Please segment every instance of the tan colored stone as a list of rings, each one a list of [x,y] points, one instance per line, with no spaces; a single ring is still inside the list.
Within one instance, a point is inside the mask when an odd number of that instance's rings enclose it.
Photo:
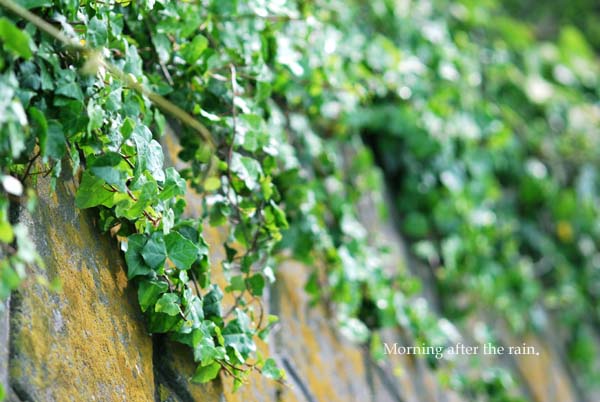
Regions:
[[[41,401],[149,401],[154,399],[151,338],[147,333],[139,311],[135,294],[127,282],[122,258],[116,241],[100,233],[93,221],[94,212],[77,210],[74,204],[74,182],[59,180],[55,192],[50,186],[50,179],[40,179],[36,187],[39,199],[36,210],[31,214],[23,210],[19,219],[26,224],[46,265],[46,270],[36,268],[36,274],[49,280],[57,278],[62,282],[62,292],[55,293],[37,283],[33,274],[13,296],[11,314],[11,350],[10,371],[12,388],[21,399]]]

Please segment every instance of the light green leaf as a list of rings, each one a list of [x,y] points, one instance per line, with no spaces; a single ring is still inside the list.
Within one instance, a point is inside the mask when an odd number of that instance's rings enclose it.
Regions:
[[[275,379],[273,380],[278,380],[284,377],[284,372],[283,370],[278,368],[276,363],[275,362],[272,358],[268,358],[265,362],[261,370],[262,374],[268,378]]]
[[[17,54],[25,59],[28,59],[32,57],[32,52],[30,46],[30,38],[27,32],[16,27],[12,21],[5,17],[0,17],[0,40],[6,48],[13,51]]]
[[[198,366],[191,380],[196,383],[205,383],[210,381],[217,377],[221,367],[217,362],[213,362],[207,366]]]
[[[104,179],[94,176],[90,172],[86,171],[82,175],[82,180],[76,194],[75,201],[77,207],[81,209],[89,208],[108,203],[113,200],[114,194],[104,188]]]
[[[200,57],[204,51],[208,46],[208,41],[205,37],[201,35],[197,35],[192,41],[183,45],[181,50],[181,54],[184,60],[190,64],[194,64]]]
[[[165,293],[160,297],[156,303],[155,308],[155,312],[161,312],[171,316],[175,316],[179,314],[180,310],[179,303],[179,296],[174,293]]]

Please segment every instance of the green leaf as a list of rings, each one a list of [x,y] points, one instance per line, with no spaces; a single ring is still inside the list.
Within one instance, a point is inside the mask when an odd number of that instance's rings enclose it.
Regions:
[[[121,155],[115,152],[107,152],[106,154],[102,155],[95,159],[90,164],[90,170],[94,175],[103,179],[109,184],[114,186],[124,193],[127,189],[126,182],[129,176],[125,170],[125,167],[118,167],[124,163]]]
[[[184,314],[193,327],[198,327],[204,318],[203,305],[202,299],[197,296],[192,294],[191,290],[189,288],[183,293],[187,296],[184,299],[184,303],[186,306]],[[181,281],[185,283],[189,282],[189,280]],[[185,271],[181,271],[181,273],[185,274]]]
[[[284,377],[284,372],[283,370],[278,368],[276,363],[272,358],[268,358],[265,362],[261,370],[262,374],[268,378],[270,378],[274,380],[278,380]]]
[[[90,19],[87,25],[87,40],[90,47],[94,48],[103,47],[107,45],[108,39],[107,24],[105,20],[100,20],[95,16]]]
[[[236,359],[241,364],[247,359],[252,352],[256,351],[256,345],[252,337],[252,332],[250,328],[250,321],[247,315],[242,310],[235,308],[236,318],[228,323],[222,332],[225,346],[231,348],[234,352],[232,357]]]
[[[149,315],[148,326],[149,331],[153,333],[165,333],[171,331],[182,319],[177,315],[173,316],[163,313],[155,312]]]
[[[146,207],[148,207],[156,197],[158,193],[158,188],[157,183],[151,179],[142,185],[141,190],[138,195],[137,201],[133,202],[133,205],[131,199],[127,198],[120,201],[115,210],[115,214],[119,217],[124,217],[130,220],[140,219]]]
[[[89,119],[88,125],[87,126],[87,130],[88,134],[91,134],[93,130],[96,130],[102,127],[104,120],[105,113],[103,108],[99,105],[95,104],[91,101],[87,104],[87,112]]]
[[[193,243],[176,232],[172,232],[165,236],[165,241],[169,259],[175,264],[177,268],[185,270],[189,269],[194,261],[198,258],[198,247]]]
[[[154,34],[151,38],[153,44],[159,58],[162,63],[166,63],[169,61],[172,49],[172,45],[167,35],[163,34]]]
[[[144,260],[148,266],[154,270],[157,270],[162,267],[166,259],[167,253],[165,245],[165,240],[161,232],[155,232],[145,245],[141,253]]]
[[[205,383],[210,381],[216,378],[221,368],[220,363],[214,362],[206,366],[198,366],[193,376],[192,377],[192,381],[196,383]]]
[[[0,221],[0,242],[2,242],[6,244],[10,244],[14,239],[14,233],[12,227],[12,225],[8,222],[4,220]]]
[[[212,317],[222,317],[222,312],[221,301],[223,297],[223,293],[219,287],[215,285],[212,285],[211,290],[204,296],[203,303],[204,316],[209,319]]]
[[[5,17],[0,17],[0,39],[4,44],[5,48],[9,49],[25,59],[28,59],[32,57],[32,52],[30,46],[30,38],[27,32],[16,27],[13,22]]]
[[[192,41],[183,45],[181,51],[182,58],[189,64],[195,64],[198,60],[204,51],[208,46],[208,41],[205,37],[201,35],[197,35]]]
[[[231,170],[237,177],[243,181],[245,185],[249,190],[253,190],[257,186],[259,178],[262,172],[259,162],[252,158],[240,155],[239,153],[234,153],[232,157],[231,166]]]
[[[242,275],[236,275],[230,278],[230,285],[228,289],[225,290],[234,291],[242,291],[246,289],[246,285],[244,276]]]
[[[163,171],[164,157],[163,151],[161,145],[156,141],[152,139],[152,134],[146,126],[138,125],[135,128],[131,136],[135,143],[137,151],[137,162],[135,168],[135,175],[137,179],[145,170],[149,171],[156,181],[161,182],[165,181],[165,172]]]
[[[75,201],[77,207],[81,209],[89,208],[108,203],[113,200],[114,194],[104,188],[104,179],[94,176],[90,172],[86,171],[82,175],[82,180],[76,194]]]
[[[185,180],[181,178],[179,173],[174,167],[170,167],[165,170],[166,177],[163,189],[159,195],[159,199],[164,201],[172,198],[176,196],[185,194],[186,190],[186,184]]]
[[[161,312],[166,314],[170,316],[177,316],[180,312],[179,301],[180,303],[179,296],[175,293],[165,293],[160,297],[156,303],[155,308],[155,312]]]
[[[46,136],[41,136],[41,149],[45,151],[43,155],[59,161],[64,155],[66,151],[66,145],[64,131],[62,124],[55,120],[50,120],[48,123]]]
[[[205,190],[209,192],[214,191],[220,188],[221,186],[221,182],[220,178],[216,177],[209,177],[204,181],[203,186]]]
[[[150,307],[155,304],[158,299],[162,293],[166,292],[168,288],[168,284],[166,282],[155,280],[144,280],[139,283],[138,292],[138,298],[142,312],[144,312]]]
[[[65,80],[63,79],[58,82],[57,87],[55,94],[59,95],[63,95],[65,97],[75,99],[83,102],[83,93],[81,87],[77,82]]]
[[[153,273],[152,269],[146,264],[142,256],[141,252],[147,240],[145,235],[135,234],[128,237],[127,248],[125,255],[125,257],[128,269],[128,279],[131,279],[137,276],[146,275]]]
[[[255,274],[249,278],[247,282],[248,282],[249,288],[251,293],[256,296],[262,296],[265,283],[264,277],[260,274]]]
[[[224,347],[216,346],[213,337],[213,332],[215,331],[216,325],[211,321],[207,320],[202,322],[200,326],[193,331],[192,340],[192,345],[194,353],[194,360],[197,362],[202,362],[202,364],[207,365],[211,363],[216,359],[221,359],[225,358],[225,352]]]

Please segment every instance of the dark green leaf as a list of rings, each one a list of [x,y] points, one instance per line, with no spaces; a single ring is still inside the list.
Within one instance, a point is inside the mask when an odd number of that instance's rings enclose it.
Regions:
[[[140,305],[142,311],[144,312],[150,307],[154,305],[162,293],[166,292],[168,288],[168,284],[166,282],[155,280],[144,280],[139,283],[138,292],[138,298]]]
[[[249,278],[247,282],[248,282],[249,288],[251,293],[256,296],[262,296],[265,283],[264,277],[260,274],[255,274]]]
[[[144,246],[147,240],[146,236],[139,234],[135,234],[128,237],[127,248],[125,255],[128,271],[128,279],[131,279],[137,276],[150,274],[154,271],[145,263],[141,253]]]
[[[163,233],[155,232],[147,242],[144,247],[141,253],[144,260],[147,265],[154,270],[157,270],[162,267],[166,259],[167,253],[165,245],[165,240],[162,234]]]
[[[45,138],[42,136],[43,143],[41,143],[41,149],[45,151],[44,156],[46,156],[56,160],[60,160],[64,155],[66,151],[65,139],[63,127],[61,123],[55,120],[50,120],[48,123],[47,132]]]
[[[198,257],[198,247],[188,240],[176,232],[172,232],[165,236],[165,241],[169,259],[180,269],[188,270],[192,264]]]

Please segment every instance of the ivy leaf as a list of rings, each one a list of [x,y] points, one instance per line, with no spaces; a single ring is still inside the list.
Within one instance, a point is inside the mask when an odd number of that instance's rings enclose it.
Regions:
[[[164,161],[164,154],[161,145],[155,140],[151,140],[148,147],[148,153],[146,157],[146,164],[147,168],[156,181],[161,182],[161,183],[165,181],[165,173],[163,169]]]
[[[253,190],[257,186],[259,178],[262,172],[259,162],[252,158],[240,155],[239,153],[234,153],[231,162],[231,170],[237,177],[243,181],[245,185],[249,190]]]
[[[75,80],[75,75],[67,74],[63,74],[60,78],[57,84],[55,94],[65,96],[63,97],[74,99],[79,101],[83,101],[83,93],[81,87]]]
[[[249,287],[249,289],[252,294],[256,296],[262,296],[263,294],[263,290],[265,285],[265,281],[263,276],[259,274],[256,274],[252,276],[247,280]]]
[[[242,291],[246,289],[246,284],[243,275],[236,275],[230,278],[230,286],[225,290],[232,291]]]
[[[155,312],[161,312],[166,314],[170,316],[174,316],[178,315],[180,311],[179,302],[179,296],[175,293],[165,293],[160,297],[156,303],[155,308]]]
[[[182,195],[185,194],[186,188],[186,184],[185,180],[181,178],[179,173],[174,167],[170,167],[165,170],[166,177],[163,189],[159,194],[158,198],[163,201],[171,199],[178,195]]]
[[[187,63],[191,64],[195,64],[198,60],[204,51],[208,46],[208,39],[201,35],[197,35],[192,41],[183,45],[181,51],[181,56]]]
[[[76,194],[75,201],[77,208],[84,209],[106,204],[113,200],[114,194],[103,187],[104,183],[103,179],[92,175],[89,171],[85,171],[82,176],[82,180]]]
[[[268,358],[265,362],[261,370],[262,374],[268,378],[275,380],[278,380],[284,377],[284,371],[278,367],[276,363],[272,358]]]
[[[204,318],[203,305],[203,301],[197,296],[193,294],[189,288],[184,292],[184,303],[186,307],[184,314],[193,327],[198,327]],[[185,273],[185,270],[180,272]],[[188,282],[183,280],[182,280],[182,282]]]
[[[117,167],[123,162],[121,155],[115,152],[107,152],[106,154],[102,155],[95,159],[90,164],[90,170],[94,175],[103,179],[109,184],[114,186],[124,193],[127,190],[126,183],[128,176],[126,171]]]
[[[134,220],[140,218],[145,208],[148,207],[155,198],[158,192],[158,186],[154,180],[149,180],[142,185],[137,201],[133,202],[129,199],[125,199],[120,202],[115,210],[116,217],[124,217],[130,220]]]
[[[205,365],[209,364],[216,359],[223,359],[225,355],[224,349],[215,345],[213,338],[213,333],[216,326],[213,322],[208,320],[202,322],[200,326],[193,331],[192,338],[192,345],[194,353],[194,360],[197,362],[201,362]]]
[[[162,267],[166,259],[167,254],[165,244],[165,240],[161,232],[155,232],[143,248],[141,253],[143,258],[147,265],[154,270],[157,270]]]
[[[148,128],[140,125],[135,128],[132,134],[132,138],[136,144],[137,156],[137,162],[135,168],[135,178],[139,177],[146,170],[148,170],[154,179],[159,182],[164,182],[165,178],[165,172],[163,171],[164,157],[163,151],[161,145],[156,141],[152,139],[152,135]]]
[[[40,138],[41,142],[40,148],[46,153],[42,154],[55,160],[60,160],[64,156],[66,149],[64,131],[62,124],[54,119],[48,122],[46,133],[46,135]]]
[[[92,48],[105,47],[108,41],[107,24],[105,20],[100,20],[95,16],[90,19],[87,25],[87,40]]]
[[[146,241],[146,236],[139,234],[135,234],[128,237],[127,248],[125,255],[128,271],[128,279],[131,279],[137,276],[150,274],[154,271],[145,263],[141,253]]]
[[[149,314],[148,327],[149,331],[153,333],[164,333],[168,332],[174,328],[180,321],[180,317],[178,315],[172,316],[164,313],[154,312],[153,314]]]
[[[203,303],[204,316],[207,318],[216,317],[222,317],[222,312],[221,301],[223,297],[223,293],[219,287],[215,285],[212,285],[211,290],[204,296]]]
[[[176,232],[172,232],[165,236],[165,241],[168,255],[170,260],[175,264],[177,268],[185,270],[189,269],[198,256],[198,247],[193,243]]]
[[[139,283],[138,292],[138,298],[142,312],[144,312],[151,306],[155,304],[161,294],[167,291],[168,287],[168,284],[162,281],[154,280],[144,280]]]
[[[252,332],[250,328],[250,321],[247,315],[241,310],[236,308],[236,318],[228,323],[222,332],[225,346],[231,348],[234,352],[233,356],[240,364],[244,362],[252,352],[256,351],[256,346],[252,338]]]
[[[192,381],[196,383],[205,383],[210,381],[216,378],[221,368],[220,363],[214,362],[206,366],[198,366],[193,376],[192,377]]]
[[[16,27],[13,22],[3,16],[0,20],[0,39],[6,48],[14,52],[24,59],[30,59],[32,56],[32,52],[30,48],[30,38],[27,32]]]

